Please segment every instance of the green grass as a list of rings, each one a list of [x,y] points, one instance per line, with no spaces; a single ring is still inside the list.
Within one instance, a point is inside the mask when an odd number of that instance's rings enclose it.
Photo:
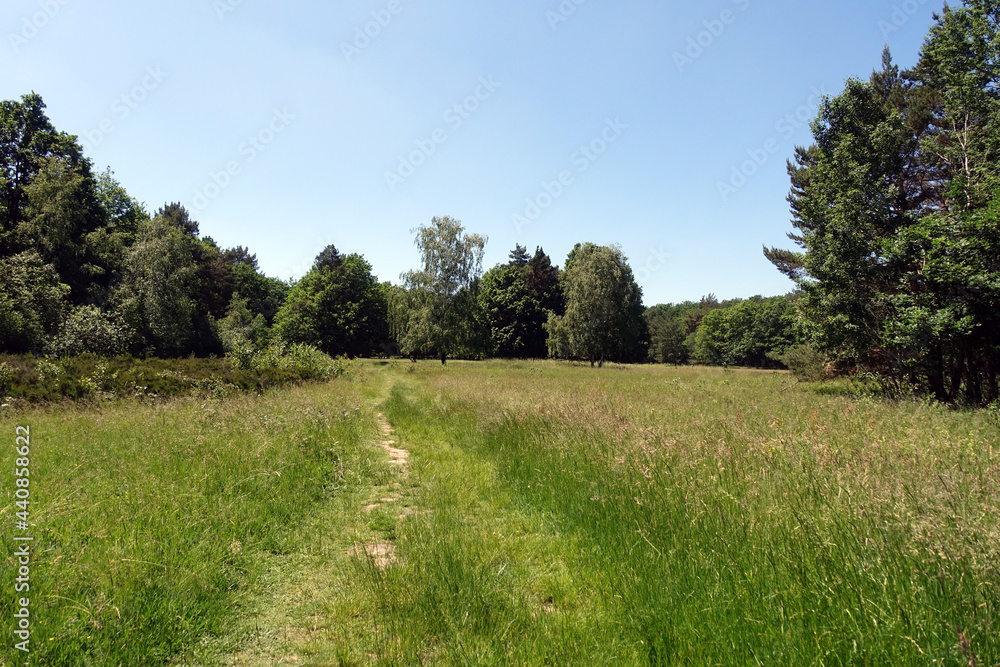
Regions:
[[[1000,659],[997,585],[1000,581],[1000,455],[996,424],[985,415],[914,403],[881,403],[790,388],[787,374],[696,369],[625,368],[600,371],[554,364],[421,365],[415,380],[386,403],[386,413],[422,460],[425,502],[436,514],[401,531],[399,551],[410,555],[397,577],[379,577],[371,584],[393,633],[380,655],[384,664],[408,664],[428,655],[441,664],[961,664],[996,665]]]
[[[234,620],[251,607],[241,607],[245,591],[259,585],[271,558],[298,548],[298,529],[317,504],[364,484],[380,474],[366,442],[374,428],[373,416],[359,380],[280,390],[260,397],[241,396],[225,400],[181,399],[158,405],[126,401],[85,410],[68,407],[31,409],[2,419],[0,431],[10,436],[2,451],[3,470],[13,471],[14,425],[30,424],[32,437],[31,490],[32,557],[31,602],[33,621],[32,663],[38,665],[157,665],[201,642],[227,634]],[[14,568],[6,565],[0,573],[0,630],[5,638],[12,637]],[[4,474],[0,520],[8,547],[14,532],[13,475]],[[0,664],[23,664],[6,638],[0,649]]]
[[[33,664],[324,665],[673,665],[966,665],[1000,666],[1000,423],[991,412],[962,412],[927,403],[878,401],[839,387],[817,391],[784,373],[661,367],[605,367],[543,362],[370,364],[356,380],[278,390],[260,397],[113,403],[87,409],[36,408],[1,423],[11,442],[0,461],[10,470],[14,423],[31,423],[35,454],[31,469],[36,545],[31,583],[40,599]],[[411,453],[408,467],[389,466],[376,413],[394,424],[396,445]],[[384,567],[359,545],[392,545],[394,559]],[[0,594],[0,628],[10,637],[11,595]],[[0,526],[13,524],[10,477],[0,512]],[[0,590],[12,591],[10,567],[0,575]]]

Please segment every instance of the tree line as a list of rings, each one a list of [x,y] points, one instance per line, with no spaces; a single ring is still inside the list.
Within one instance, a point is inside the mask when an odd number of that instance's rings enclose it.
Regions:
[[[628,260],[619,247],[580,242],[569,253],[560,269],[542,249],[514,248],[507,262],[482,271],[486,239],[446,215],[414,230],[420,264],[395,285],[377,280],[364,256],[325,248],[303,279],[288,282],[264,276],[248,248],[220,248],[179,203],[166,204],[151,215],[115,180],[111,170],[96,174],[75,138],[52,127],[38,94],[0,103],[0,351],[42,354],[228,355],[238,362],[277,342],[310,345],[330,355],[401,355],[412,358],[555,358],[605,362],[691,363],[804,369],[800,376],[817,378],[828,372],[864,372],[893,394],[922,393],[944,402],[985,405],[1000,398],[1000,131],[1000,1],[968,0],[935,16],[915,67],[902,72],[885,50],[881,67],[866,80],[849,79],[842,93],[823,99],[812,127],[813,144],[797,148],[789,167],[794,250],[764,247],[764,255],[796,285],[788,296],[720,302],[711,294],[698,301],[645,307]]]
[[[412,358],[577,358],[598,366],[608,362],[768,363],[763,355],[735,354],[719,329],[683,354],[666,350],[663,306],[646,310],[631,268],[619,247],[577,243],[560,269],[541,247],[531,253],[518,244],[505,262],[483,272],[482,260],[487,238],[466,231],[462,223],[446,215],[414,230],[421,267],[403,274],[399,285],[379,281],[361,254],[342,254],[334,245],[321,250],[309,272],[299,280],[284,281],[262,274],[255,256],[246,247],[222,248],[208,236],[180,203],[168,203],[151,213],[125,190],[110,170],[95,174],[75,137],[53,128],[40,95],[0,103],[0,352],[71,356],[82,354],[173,357],[227,355],[243,366],[274,343],[308,345],[332,356],[401,355]],[[688,338],[700,326],[696,326],[684,325]]]

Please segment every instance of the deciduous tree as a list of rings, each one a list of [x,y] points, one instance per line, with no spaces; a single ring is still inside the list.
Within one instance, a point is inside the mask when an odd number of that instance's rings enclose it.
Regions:
[[[476,234],[467,234],[459,221],[447,216],[433,218],[430,224],[416,229],[415,243],[421,255],[422,269],[405,273],[402,277],[408,290],[411,307],[406,327],[399,342],[407,356],[432,354],[444,363],[452,353],[475,337],[476,324],[474,311],[476,307],[475,289],[482,272],[482,259],[487,238]]]
[[[549,350],[553,356],[579,358],[602,365],[605,360],[628,362],[643,361],[647,356],[648,332],[643,312],[641,289],[636,283],[626,258],[618,247],[599,246],[589,243],[576,246],[570,254],[563,280],[566,308],[565,316],[551,314],[546,325],[549,336]]]
[[[381,345],[388,337],[387,306],[384,291],[371,271],[371,266],[358,254],[341,256],[334,246],[328,246],[317,258],[312,270],[291,288],[287,298],[275,318],[275,333],[287,342],[312,344],[330,355],[364,356],[381,350]]]

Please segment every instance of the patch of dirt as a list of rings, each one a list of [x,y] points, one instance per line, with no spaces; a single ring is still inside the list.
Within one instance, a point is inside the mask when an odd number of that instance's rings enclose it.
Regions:
[[[384,569],[396,561],[395,546],[387,542],[375,542],[363,545],[364,555],[373,560],[374,564],[380,569]]]
[[[397,442],[394,437],[394,430],[383,414],[379,413],[377,417],[382,438],[379,445],[388,453],[390,464],[399,467],[403,478],[408,475],[409,454],[407,450],[395,446]],[[375,565],[380,569],[384,569],[396,561],[395,546],[388,542],[374,542],[361,545],[355,549],[360,556],[362,551],[366,557],[372,559]],[[361,509],[365,513],[370,513],[388,504],[399,503],[403,497],[396,492],[403,487],[399,481],[395,481],[391,485],[380,488],[377,492],[382,497]],[[418,511],[405,506],[401,513],[395,518],[402,519],[414,515]]]
[[[383,439],[380,444],[388,453],[390,457],[390,463],[401,466],[405,469],[408,463],[409,453],[407,450],[395,447],[397,443],[393,437],[394,433],[394,429],[380,412],[378,416],[380,429],[383,435]]]

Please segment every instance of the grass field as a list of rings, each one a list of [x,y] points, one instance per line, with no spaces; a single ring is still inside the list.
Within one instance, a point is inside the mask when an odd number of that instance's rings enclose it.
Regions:
[[[32,664],[338,665],[413,664],[1000,665],[1000,423],[988,412],[959,412],[924,402],[890,403],[852,395],[841,386],[794,386],[787,373],[664,367],[588,367],[548,362],[372,363],[355,379],[215,401],[180,400],[159,406],[126,403],[85,411],[54,407],[2,418],[11,443],[0,460],[12,470],[15,424],[31,423],[35,455],[32,461],[35,617]],[[13,560],[0,579],[4,636],[13,636]],[[5,543],[14,535],[13,476],[0,486]],[[408,451],[406,465],[393,465],[381,443]],[[3,664],[23,664],[6,643],[0,650]]]

